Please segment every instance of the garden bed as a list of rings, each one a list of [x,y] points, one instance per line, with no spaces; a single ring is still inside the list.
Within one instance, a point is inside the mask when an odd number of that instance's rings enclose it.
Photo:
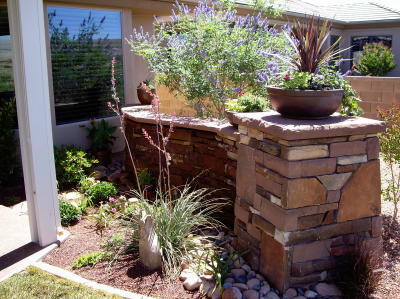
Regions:
[[[115,225],[104,231],[102,237],[96,230],[94,222],[90,219],[85,217],[77,224],[68,228],[71,235],[62,245],[46,257],[44,261],[52,265],[69,270],[87,279],[118,288],[152,297],[165,298],[197,298],[198,294],[185,291],[181,283],[178,279],[171,281],[164,278],[161,271],[149,271],[140,263],[138,253],[128,254],[121,256],[109,269],[107,261],[99,263],[95,265],[72,270],[72,263],[79,257],[89,252],[100,251],[104,240],[117,232],[121,232],[121,227]]]

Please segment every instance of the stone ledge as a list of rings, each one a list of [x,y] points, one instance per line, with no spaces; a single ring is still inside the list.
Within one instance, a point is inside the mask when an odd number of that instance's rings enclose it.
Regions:
[[[383,122],[360,117],[350,117],[337,114],[325,119],[315,120],[302,120],[285,118],[276,112],[260,112],[258,113],[238,113],[234,115],[233,119],[235,123],[241,126],[245,126],[256,129],[270,135],[286,140],[315,139],[320,138],[355,135],[374,134],[384,131],[385,126]]]
[[[223,136],[227,136],[233,138],[238,142],[240,138],[239,133],[235,127],[229,124],[226,120],[210,119],[192,117],[180,116],[176,116],[165,114],[161,114],[161,121],[163,125],[168,125],[172,122],[175,127],[185,128],[198,130],[212,132],[216,133]],[[139,106],[134,106],[122,108],[122,112],[125,118],[129,119],[133,121],[141,123],[156,124],[155,115],[151,110],[151,106],[137,105]]]

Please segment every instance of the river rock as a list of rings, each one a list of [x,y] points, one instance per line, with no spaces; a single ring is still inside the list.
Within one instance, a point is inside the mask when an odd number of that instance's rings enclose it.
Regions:
[[[259,292],[258,292],[255,290],[247,290],[243,292],[243,294],[244,298],[249,299],[259,299]]]
[[[246,284],[242,283],[233,283],[233,287],[235,287],[242,291],[248,290],[249,288]]]
[[[256,291],[260,290],[261,286],[260,284],[261,282],[257,278],[253,278],[247,281],[247,285],[249,289],[258,290]]]
[[[233,275],[235,279],[237,279],[241,277],[245,277],[246,275],[246,274],[245,270],[244,270],[240,268],[239,269],[237,268],[233,269],[232,268],[231,272]]]
[[[265,299],[280,299],[280,297],[274,292],[270,291],[265,297]]]
[[[189,291],[193,291],[197,289],[201,286],[202,282],[202,281],[198,275],[193,272],[184,282],[183,285],[185,289]]]
[[[222,299],[242,299],[243,297],[241,292],[238,288],[232,287],[231,288],[225,289],[222,294]]]
[[[284,293],[283,298],[284,299],[290,299],[297,296],[297,292],[294,288],[290,288]]]
[[[318,297],[318,293],[315,292],[311,290],[307,290],[305,293],[305,297],[308,298],[314,298]]]
[[[179,277],[179,278],[181,281],[185,281],[192,273],[194,273],[191,269],[187,268],[188,269],[183,269]]]
[[[324,296],[337,296],[339,297],[344,295],[342,293],[338,287],[332,284],[323,283],[319,283],[315,286],[315,290],[319,295]]]
[[[270,291],[270,287],[268,283],[264,283],[264,284],[265,285],[261,286],[260,291],[259,291],[262,296],[263,296],[267,295]]]
[[[240,267],[247,272],[251,272],[252,271],[250,266],[246,264],[244,264]]]
[[[235,279],[233,278],[226,278],[224,281],[224,283],[231,283],[231,284],[235,283]]]

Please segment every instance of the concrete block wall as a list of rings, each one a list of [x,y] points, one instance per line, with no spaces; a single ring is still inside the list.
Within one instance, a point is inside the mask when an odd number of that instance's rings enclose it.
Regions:
[[[400,77],[378,77],[356,76],[349,76],[347,79],[353,88],[358,94],[362,100],[359,104],[364,111],[363,117],[374,119],[379,119],[377,109],[389,109],[393,104],[400,105]]]

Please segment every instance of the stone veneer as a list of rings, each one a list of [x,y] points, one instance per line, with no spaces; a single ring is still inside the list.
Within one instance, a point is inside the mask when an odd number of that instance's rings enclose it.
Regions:
[[[382,122],[363,118],[336,116],[321,120],[297,120],[283,118],[276,113],[242,113],[236,115],[235,121],[239,126],[240,138],[237,175],[237,197],[235,205],[235,232],[238,236],[237,247],[249,250],[248,256],[253,268],[258,269],[278,290],[283,291],[289,287],[325,280],[335,266],[338,257],[351,253],[361,240],[371,249],[379,250],[381,233],[380,196],[379,143],[376,134],[385,128]]]
[[[162,115],[162,122],[167,131],[172,120],[174,128],[168,147],[168,151],[172,159],[170,167],[172,185],[179,186],[197,176],[196,182],[198,187],[208,187],[218,189],[217,196],[234,200],[236,196],[236,190],[237,142],[239,138],[239,134],[235,128],[224,121],[213,120],[190,117],[173,117],[169,115]],[[143,136],[142,129],[146,130],[155,140],[155,117],[149,110],[149,106],[135,106],[123,109],[125,118],[125,126],[129,143],[139,167],[152,169],[154,173],[158,173],[158,155],[156,151]]]
[[[321,120],[296,120],[283,118],[276,113],[240,113],[235,116],[236,128],[224,122],[207,120],[189,117],[163,115],[162,120],[167,127],[172,119],[175,127],[168,149],[172,157],[171,171],[174,185],[178,185],[208,169],[206,174],[199,177],[200,186],[223,188],[224,197],[236,198],[234,209],[235,219],[234,230],[238,238],[236,244],[239,250],[248,250],[246,257],[254,269],[263,273],[271,284],[282,292],[289,287],[312,283],[326,279],[336,264],[337,258],[352,252],[361,240],[372,250],[379,250],[381,237],[380,196],[379,143],[376,134],[384,129],[384,123],[366,118],[335,116]],[[143,137],[142,128],[154,135],[155,125],[154,116],[144,106],[124,109],[125,123],[129,143],[140,166],[158,170],[157,154]]]

